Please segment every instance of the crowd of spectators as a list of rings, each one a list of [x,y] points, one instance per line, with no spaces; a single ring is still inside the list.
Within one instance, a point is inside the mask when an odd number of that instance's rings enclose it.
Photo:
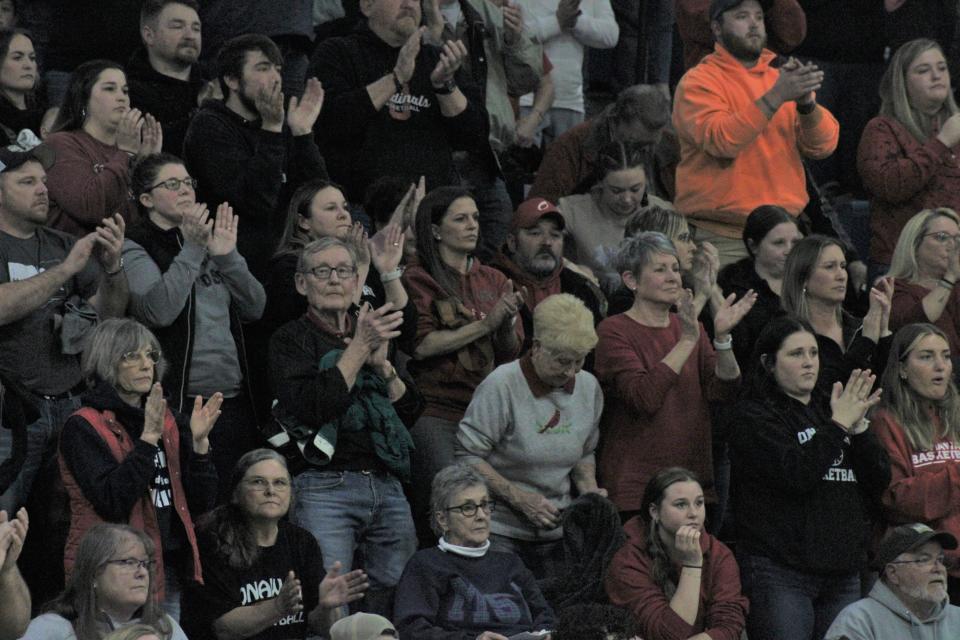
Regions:
[[[960,66],[960,3],[941,0],[313,0],[0,0],[0,640],[330,639],[335,640],[871,640],[960,637],[960,115],[950,77]],[[852,203],[869,213],[869,242],[857,236]],[[613,88],[598,108],[592,89]]]

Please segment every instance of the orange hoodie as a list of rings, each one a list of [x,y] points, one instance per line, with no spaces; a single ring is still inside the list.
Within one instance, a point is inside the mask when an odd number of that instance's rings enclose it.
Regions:
[[[799,116],[794,102],[784,103],[769,121],[755,102],[775,84],[780,72],[769,65],[777,55],[765,49],[755,67],[747,68],[718,43],[714,52],[685,74],[678,85],[672,119],[681,144],[681,159],[677,169],[677,194],[674,204],[679,211],[708,231],[727,237],[740,238],[746,217],[753,209],[763,204],[775,204],[798,216],[808,201],[801,155],[817,159],[828,157],[838,144],[839,126],[832,114],[820,105],[809,116]]]

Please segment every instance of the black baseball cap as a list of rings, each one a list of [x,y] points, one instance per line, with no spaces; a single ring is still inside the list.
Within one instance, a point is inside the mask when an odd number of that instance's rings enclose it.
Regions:
[[[40,163],[46,171],[55,163],[55,151],[42,143],[29,129],[23,129],[14,143],[5,147],[0,147],[0,173],[16,169],[29,160],[34,160]]]
[[[951,534],[944,531],[936,531],[922,522],[898,526],[888,532],[881,542],[873,562],[874,568],[882,572],[886,565],[895,560],[898,556],[932,540],[938,541],[944,549],[953,550],[958,549],[958,540]]]
[[[746,0],[712,0],[710,5],[709,14],[711,22],[718,20],[721,14],[742,4]],[[772,5],[774,0],[757,0],[765,13]]]

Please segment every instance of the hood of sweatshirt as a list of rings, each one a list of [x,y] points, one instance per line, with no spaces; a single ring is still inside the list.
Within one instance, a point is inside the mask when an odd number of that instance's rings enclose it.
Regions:
[[[557,265],[551,274],[544,278],[537,278],[522,269],[508,254],[501,250],[492,260],[491,265],[504,273],[513,281],[515,290],[525,287],[532,296],[533,308],[552,293],[560,291],[559,281],[561,272],[564,266],[562,257],[557,260]]]
[[[914,625],[930,624],[939,620],[945,616],[948,602],[947,597],[937,607],[931,615],[924,619],[919,619],[897,596],[882,580],[878,580],[875,584],[868,596],[882,605],[909,624]]]
[[[105,381],[99,380],[94,386],[82,395],[82,406],[92,408],[98,411],[109,411],[113,412],[117,420],[133,439],[139,438],[143,430],[145,415],[143,407],[134,407],[128,404],[121,399],[113,385]]]
[[[778,57],[776,53],[767,49],[763,49],[756,64],[748,68],[719,43],[715,45],[714,55],[706,57],[701,61],[717,68],[725,74],[746,74],[761,78],[768,72],[771,62]]]

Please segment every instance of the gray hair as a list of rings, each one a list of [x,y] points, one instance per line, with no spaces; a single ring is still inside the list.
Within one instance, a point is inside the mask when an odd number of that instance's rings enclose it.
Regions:
[[[470,466],[462,464],[456,464],[444,468],[435,475],[432,482],[430,508],[430,522],[432,530],[439,536],[443,533],[436,515],[448,508],[450,500],[457,494],[467,489],[478,486],[487,487],[487,482],[477,471]]]
[[[160,343],[149,329],[135,320],[128,318],[110,318],[99,323],[90,338],[81,358],[81,370],[84,377],[90,379],[101,379],[116,387],[118,368],[125,353],[147,347],[161,351]],[[154,368],[154,381],[161,380],[166,369],[166,362],[162,357]]]
[[[676,249],[670,239],[662,233],[653,231],[646,231],[625,239],[621,242],[613,262],[618,274],[626,272],[637,274],[650,262],[654,254],[666,254],[678,257]]]
[[[298,256],[297,271],[303,273],[308,269],[307,258],[312,255],[334,248],[342,248],[347,251],[350,256],[353,266],[356,266],[358,259],[357,252],[353,245],[331,236],[326,236],[310,242],[303,249]]]

